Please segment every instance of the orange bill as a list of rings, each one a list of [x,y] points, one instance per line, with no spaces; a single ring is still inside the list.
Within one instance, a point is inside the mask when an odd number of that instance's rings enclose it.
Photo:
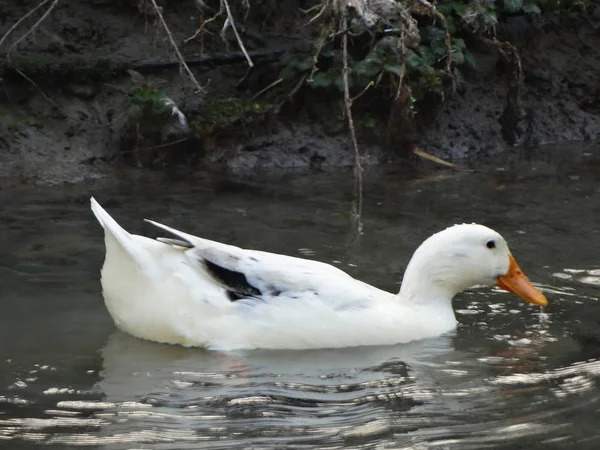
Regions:
[[[505,275],[498,277],[496,285],[500,288],[516,295],[522,298],[527,302],[542,306],[546,306],[548,302],[546,298],[529,280],[524,274],[517,263],[513,256],[509,255],[510,262],[508,271]]]

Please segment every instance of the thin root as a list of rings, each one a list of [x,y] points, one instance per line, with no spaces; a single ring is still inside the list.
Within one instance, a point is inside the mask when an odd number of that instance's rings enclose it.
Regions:
[[[162,14],[162,12],[155,0],[149,0],[152,2],[155,12],[159,18],[164,29],[167,34],[169,40],[176,53],[181,65],[189,77],[196,87],[198,92],[204,92],[204,89],[197,80],[195,76],[185,61]]]
[[[39,3],[36,7],[32,9],[24,15],[12,25],[10,29],[6,32],[0,41],[0,48],[4,42],[13,31],[25,20],[33,14],[40,8],[50,1],[51,0],[44,0],[43,2]]]
[[[253,96],[252,99],[254,99],[258,97],[272,88],[276,86],[282,82],[283,80],[283,78],[279,78],[262,89]]]

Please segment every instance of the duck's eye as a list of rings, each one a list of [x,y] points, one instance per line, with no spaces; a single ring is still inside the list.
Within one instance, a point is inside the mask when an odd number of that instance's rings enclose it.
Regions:
[[[496,244],[494,240],[491,240],[486,243],[486,247],[489,249],[492,249],[496,247]]]

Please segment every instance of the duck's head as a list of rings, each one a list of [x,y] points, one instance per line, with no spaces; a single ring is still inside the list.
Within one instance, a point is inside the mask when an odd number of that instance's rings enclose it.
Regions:
[[[451,297],[469,287],[476,285],[497,286],[520,297],[527,302],[542,306],[547,306],[547,299],[526,277],[512,255],[505,240],[499,233],[485,226],[476,224],[463,224],[450,227],[431,236],[417,249],[407,268],[401,290],[401,295],[412,297],[418,301],[420,296],[438,295]]]

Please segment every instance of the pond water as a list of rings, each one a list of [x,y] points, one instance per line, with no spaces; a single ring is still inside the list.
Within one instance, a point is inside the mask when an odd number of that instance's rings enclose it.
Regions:
[[[64,187],[0,190],[0,448],[24,449],[42,445],[52,449],[335,448],[479,449],[484,448],[597,448],[600,443],[598,423],[600,364],[600,160],[595,157],[600,147],[591,145],[587,149],[555,148],[534,155],[505,157],[479,169],[456,172],[437,170],[412,173],[390,166],[366,171],[362,236],[357,239],[351,217],[352,187],[350,171],[230,182],[207,175],[128,173],[92,183]],[[117,331],[104,307],[98,277],[104,254],[102,231],[89,210],[89,195],[94,195],[127,230],[154,236],[155,230],[140,220],[145,216],[198,235],[238,245],[317,259],[337,265],[362,280],[395,292],[412,251],[430,234],[453,223],[477,221],[493,227],[505,236],[522,268],[546,294],[551,304],[543,311],[499,290],[473,289],[455,298],[459,329],[438,338],[397,346],[301,351],[250,351],[225,354],[146,342]]]

